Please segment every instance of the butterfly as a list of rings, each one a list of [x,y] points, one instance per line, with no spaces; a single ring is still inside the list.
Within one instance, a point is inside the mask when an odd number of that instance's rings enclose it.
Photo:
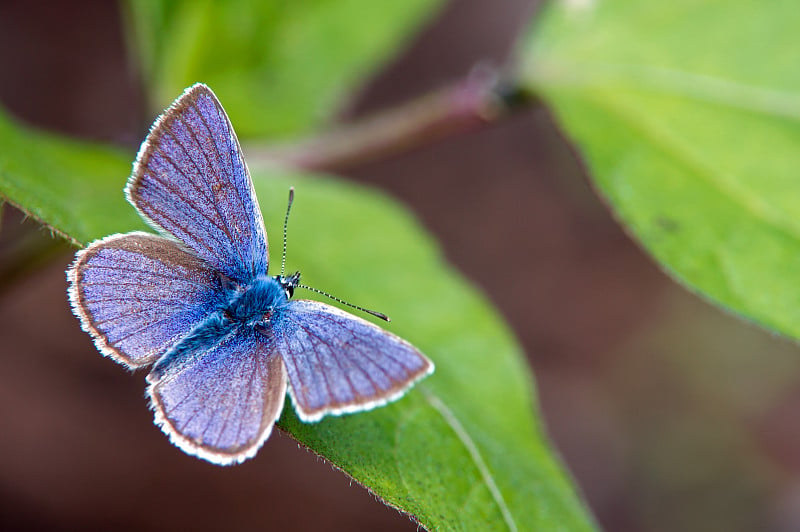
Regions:
[[[318,301],[292,299],[301,274],[268,276],[267,236],[253,184],[232,126],[216,95],[202,83],[190,87],[156,120],[139,151],[125,190],[127,199],[159,234],[136,232],[108,236],[79,251],[67,272],[72,309],[102,354],[130,369],[149,367],[147,390],[156,423],[176,446],[190,454],[220,465],[239,463],[255,455],[281,414],[287,390],[300,420],[315,423],[324,416],[369,410],[399,398],[417,381],[434,371],[433,363],[408,342],[357,316]]]

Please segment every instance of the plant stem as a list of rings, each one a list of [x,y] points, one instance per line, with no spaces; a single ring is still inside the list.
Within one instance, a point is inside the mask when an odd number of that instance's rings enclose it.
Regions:
[[[500,83],[494,71],[479,67],[463,81],[391,109],[349,124],[344,124],[317,137],[290,144],[265,147],[249,147],[248,162],[254,168],[281,166],[310,170],[340,171],[401,153],[453,135],[467,132],[497,120],[513,108],[529,104],[534,98],[519,87]]]

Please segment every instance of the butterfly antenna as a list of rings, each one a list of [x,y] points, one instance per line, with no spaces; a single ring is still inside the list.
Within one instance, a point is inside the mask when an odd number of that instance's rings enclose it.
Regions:
[[[293,202],[294,196],[294,187],[290,187],[289,194],[288,203],[285,216],[283,231],[283,250],[281,266],[281,277],[283,277],[285,273],[285,268],[287,248],[287,235],[288,221],[291,207]]]
[[[389,317],[382,313],[349,303],[318,289],[306,285],[298,284],[297,287],[306,289],[329,298],[348,307],[361,311],[374,316],[387,322],[391,321]]]
[[[366,313],[374,316],[387,322],[391,321],[389,317],[382,313],[349,303],[318,289],[297,283],[296,287],[303,288],[327,297],[339,303],[349,307]],[[290,187],[287,207],[284,221],[283,236],[283,253],[281,265],[281,277],[285,277],[285,267],[287,247],[287,235],[288,221],[290,212],[294,197],[294,187]]]

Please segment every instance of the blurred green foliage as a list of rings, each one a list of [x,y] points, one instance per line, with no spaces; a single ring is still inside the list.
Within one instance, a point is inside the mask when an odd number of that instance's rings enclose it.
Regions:
[[[796,50],[800,13],[795,2],[684,0],[656,4],[621,0],[610,2],[552,2],[521,48],[525,84],[543,96],[571,140],[576,143],[593,179],[625,225],[665,268],[690,288],[749,319],[793,337],[800,338],[800,287],[792,278],[800,268],[800,80]]]
[[[145,225],[125,200],[122,190],[125,175],[130,173],[132,156],[114,148],[81,142],[45,132],[36,131],[14,123],[0,108],[0,198],[13,204],[64,237],[76,243],[83,243],[101,236],[134,228],[145,229]]]
[[[302,2],[275,0],[253,2],[245,0],[161,1],[129,1],[127,9],[132,49],[138,56],[156,111],[167,106],[184,88],[198,81],[208,84],[223,101],[240,137],[281,137],[306,132],[320,124],[350,99],[363,82],[384,63],[391,59],[428,17],[440,7],[441,0],[408,0],[401,2],[375,2],[368,0],[317,0]]]

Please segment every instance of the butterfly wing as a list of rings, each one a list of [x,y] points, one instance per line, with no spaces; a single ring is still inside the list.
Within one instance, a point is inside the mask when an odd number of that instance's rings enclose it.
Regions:
[[[432,372],[434,368],[432,362],[406,341],[362,319],[328,305],[314,301],[294,300],[289,303],[274,326],[275,345],[283,357],[289,380],[289,391],[299,416],[306,422],[316,421],[327,414],[340,414],[368,410],[399,398],[418,380]]]
[[[253,456],[268,437],[274,423],[281,414],[286,392],[286,373],[283,362],[271,343],[250,328],[242,328],[227,335],[210,347],[202,346],[199,353],[186,353],[194,359],[188,364],[175,363],[164,366],[160,363],[148,377],[149,386],[148,391],[156,416],[156,422],[175,444],[188,453],[222,465],[237,463]]]
[[[139,151],[132,175],[126,187],[127,197],[145,219],[159,230],[176,238],[209,264],[229,277],[243,283],[267,271],[267,240],[261,213],[239,143],[226,114],[213,92],[203,84],[196,84],[185,91],[157,120]]]
[[[138,367],[152,363],[210,313],[215,306],[219,282],[213,271],[203,261],[181,249],[175,242],[159,236],[137,232],[111,236],[93,243],[79,253],[67,273],[70,285],[69,292],[73,311],[80,319],[84,330],[90,334],[101,352],[127,367]]]

